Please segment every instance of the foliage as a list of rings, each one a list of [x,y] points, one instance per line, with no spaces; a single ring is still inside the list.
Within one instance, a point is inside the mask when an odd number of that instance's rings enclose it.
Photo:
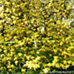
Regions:
[[[20,74],[18,71],[22,73],[29,74],[27,73],[34,74],[39,73],[41,74],[46,73],[49,71],[57,71],[58,69],[61,70],[67,70],[70,66],[74,67],[74,33],[70,26],[68,22],[66,22],[67,19],[71,19],[73,16],[71,13],[73,3],[69,4],[71,2],[68,0],[67,1],[61,0],[50,0],[50,2],[48,3],[43,3],[39,0],[5,0],[3,3],[3,13],[0,14],[1,15],[0,26],[0,71],[4,73],[4,74],[8,72],[9,73],[16,73]],[[41,31],[43,26],[44,26],[44,30],[42,31]],[[63,21],[63,18],[65,18],[65,21]]]

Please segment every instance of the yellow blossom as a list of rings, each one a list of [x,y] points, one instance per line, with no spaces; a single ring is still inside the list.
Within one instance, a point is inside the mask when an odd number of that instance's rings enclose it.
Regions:
[[[21,57],[22,55],[22,53],[18,53],[18,56]]]
[[[73,67],[74,66],[74,62],[72,62]]]
[[[47,68],[43,69],[44,74],[45,73],[48,73],[49,69]]]
[[[18,61],[15,61],[15,65],[19,64],[18,63]]]
[[[21,72],[24,73],[25,73],[25,70],[27,69],[21,69]]]
[[[71,64],[72,63],[71,59],[69,62],[68,60],[68,64]]]

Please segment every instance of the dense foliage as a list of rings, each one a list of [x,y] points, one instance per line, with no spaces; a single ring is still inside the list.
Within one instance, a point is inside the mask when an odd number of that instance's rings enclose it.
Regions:
[[[71,1],[72,0],[51,0],[47,2],[43,2],[40,0],[5,0],[3,3],[3,11],[0,15],[1,20],[0,21],[0,72],[4,74],[7,73],[15,73],[19,72],[27,74],[40,74],[46,73],[49,71],[66,70],[70,67],[72,67],[72,71],[74,68],[74,34],[73,30],[74,28],[71,22],[72,27],[67,20],[71,20],[74,16],[71,11],[73,11],[72,7],[73,5]],[[74,19],[71,21],[74,22]]]

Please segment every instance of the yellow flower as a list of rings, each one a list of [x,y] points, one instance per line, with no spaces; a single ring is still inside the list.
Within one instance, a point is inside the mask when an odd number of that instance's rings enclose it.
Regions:
[[[12,63],[11,68],[15,68],[15,67]]]
[[[21,72],[24,73],[25,73],[25,70],[27,69],[21,69]]]
[[[74,58],[74,53],[72,55]]]
[[[24,54],[24,57],[26,57],[26,54]]]
[[[33,65],[33,69],[35,70],[40,67],[38,64],[34,64],[36,65]]]
[[[20,46],[24,45],[24,42],[20,41],[18,41],[18,43]]]
[[[52,50],[56,53],[57,53],[57,50],[55,49]]]
[[[3,69],[3,67],[0,67],[1,72]]]
[[[15,61],[15,65],[19,64],[18,63],[18,61]]]
[[[73,50],[74,48],[74,46],[72,46],[67,49],[68,50]]]
[[[66,64],[65,69],[69,68],[70,65],[67,65]]]
[[[55,65],[56,68],[60,68],[60,66],[58,63],[56,64]]]
[[[71,56],[73,54],[69,53],[68,52],[68,56]]]
[[[40,59],[40,57],[38,55],[37,58],[34,60],[39,61]]]
[[[9,71],[12,71],[12,69],[9,69]]]
[[[47,7],[48,8],[50,8],[51,7],[51,3],[49,3]]]
[[[16,58],[15,56],[14,61],[17,61],[17,57]]]
[[[30,56],[26,56],[26,59],[29,60],[30,58]]]
[[[34,56],[31,56],[32,61],[34,58]]]
[[[73,67],[74,66],[74,62],[72,62]]]
[[[28,66],[28,64],[24,64],[23,67],[27,68]]]
[[[39,51],[35,52],[37,53],[38,56],[40,52]]]
[[[54,61],[53,60],[52,66],[55,66],[56,62]]]
[[[11,4],[9,3],[11,2],[6,2],[7,5]]]
[[[52,62],[58,62],[58,56],[54,56],[54,61]]]
[[[60,42],[60,46],[64,45],[63,44],[63,42]]]
[[[0,14],[3,10],[3,7],[4,6],[0,7]]]
[[[54,56],[54,59],[58,59],[58,56]]]
[[[49,69],[47,68],[43,69],[44,74],[45,73],[48,73]]]
[[[63,50],[62,55],[66,55],[67,53],[68,52],[64,51]]]
[[[22,53],[18,53],[18,56],[21,57],[22,55]]]
[[[7,7],[6,12],[9,12],[11,10],[8,8]]]
[[[74,43],[70,42],[70,45],[73,46],[73,44]]]
[[[0,31],[3,27],[2,24],[1,26],[0,24]]]
[[[28,68],[32,69],[34,65],[35,64],[30,63],[32,64],[28,64]]]
[[[71,64],[72,63],[71,59],[69,62],[68,60],[68,64]]]
[[[7,50],[4,50],[4,53],[7,53]]]
[[[10,56],[9,58],[8,56],[7,61],[11,60]]]
[[[50,57],[52,57],[52,54],[49,54]]]
[[[50,63],[48,63],[47,66],[51,67],[52,64]]]
[[[9,65],[6,67],[10,69],[12,67]]]
[[[57,20],[57,24],[60,24],[62,22],[58,21]],[[59,10],[56,10],[56,12],[59,12]]]
[[[65,64],[67,64],[67,61],[65,60],[62,62]]]

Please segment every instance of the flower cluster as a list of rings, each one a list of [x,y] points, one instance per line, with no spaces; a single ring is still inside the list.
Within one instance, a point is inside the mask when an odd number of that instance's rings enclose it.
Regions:
[[[39,0],[5,0],[3,3],[3,13],[0,14],[1,15],[0,18],[3,20],[0,20],[0,73],[2,72],[3,74],[6,73],[6,74],[9,72],[10,74],[14,74],[13,72],[17,73],[19,70],[22,74],[26,73],[27,74],[31,71],[34,72],[29,74],[35,74],[35,72],[39,72],[37,74],[41,73],[39,74],[47,73],[50,71],[57,71],[58,69],[67,70],[70,66],[74,67],[74,33],[70,26],[68,22],[66,22],[67,19],[71,19],[73,15],[69,13],[71,13],[71,9],[73,4],[71,3],[72,4],[68,3],[71,1],[67,0],[51,0],[48,2],[44,3],[45,1],[43,0],[43,2]],[[65,19],[63,22],[63,18]],[[44,30],[41,29],[44,28]]]

